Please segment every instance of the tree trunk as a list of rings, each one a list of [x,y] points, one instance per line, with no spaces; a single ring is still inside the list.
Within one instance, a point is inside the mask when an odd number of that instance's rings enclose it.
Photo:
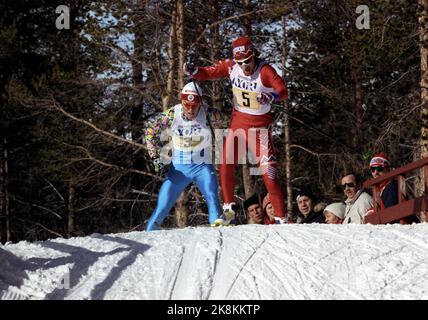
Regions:
[[[133,85],[137,92],[135,100],[132,108],[131,117],[131,130],[132,140],[137,141],[140,137],[140,127],[138,122],[141,117],[142,113],[143,101],[142,93],[143,89],[143,69],[142,65],[143,55],[143,47],[144,39],[143,32],[140,20],[141,14],[135,14],[133,18],[134,26],[134,53],[132,59],[132,77]],[[144,10],[144,6],[142,3],[141,5],[137,4],[135,7],[136,12]]]
[[[421,126],[420,149],[419,151],[421,159],[428,156],[428,0],[419,0],[419,31],[421,63],[421,79],[420,83],[421,91]],[[417,191],[418,195],[428,192],[427,187],[424,182],[425,178],[423,170],[422,169],[420,174],[421,178],[421,183]],[[428,221],[428,212],[424,212],[426,213],[421,215],[422,221]]]
[[[177,201],[175,207],[175,216],[177,227],[182,228],[187,227],[188,223],[188,219],[189,211],[185,204],[187,199],[186,193],[187,192],[183,191]]]
[[[251,36],[252,34],[252,28],[251,19],[249,15],[245,15],[244,17],[243,15],[242,21],[243,27],[246,34],[246,35]],[[251,0],[243,0],[243,9],[244,13],[247,13],[251,11]]]
[[[174,79],[175,56],[174,49],[174,45],[176,41],[176,30],[177,24],[176,26],[177,17],[176,19],[177,14],[176,13],[177,11],[175,7],[172,12],[170,32],[169,35],[168,48],[167,53],[168,51],[168,63],[169,67],[168,68],[167,85],[165,94],[163,98],[163,111],[167,110],[169,106],[169,102],[173,91]]]
[[[176,21],[177,25],[177,29],[178,51],[178,81],[179,93],[184,86],[184,74],[182,68],[185,61],[184,40],[184,9],[183,0],[177,0],[177,17]]]
[[[0,224],[0,242],[3,243],[11,240],[10,212],[10,201],[8,189],[8,155],[7,138],[2,136],[2,141],[0,141],[0,153],[1,151],[0,158],[0,222],[4,222]]]
[[[76,215],[75,204],[76,193],[75,191],[76,179],[74,175],[71,171],[73,171],[71,169],[70,174],[69,186],[67,211],[68,215],[67,226],[67,237],[70,238],[74,236],[75,234],[75,213]]]
[[[243,164],[242,167],[243,186],[244,186],[245,199],[247,199],[254,194],[255,194],[255,188],[254,179],[253,175],[250,175],[250,166],[247,164]]]
[[[254,177],[250,173],[250,168],[248,164],[242,164],[242,172],[244,191],[246,199],[255,193],[254,182]],[[251,20],[249,15],[245,15],[241,20],[244,30],[246,35],[251,36],[252,34],[252,29]],[[243,8],[243,13],[247,13],[251,11],[251,0],[242,0]]]
[[[290,144],[291,146],[290,137],[290,131],[289,118],[288,114],[289,112],[289,108],[288,101],[284,101],[285,116],[284,120],[285,150],[285,169],[286,177],[287,203],[287,211],[289,219],[292,219],[292,193],[291,170],[291,151]],[[286,66],[288,47],[288,42],[286,24],[286,16],[282,16],[283,47],[282,50],[282,63],[283,79],[285,83],[286,77]]]
[[[352,66],[351,76],[353,80],[354,84],[354,105],[355,127],[355,132],[353,144],[354,150],[361,154],[361,148],[363,139],[362,134],[362,104],[363,106],[362,100],[362,96],[361,81],[360,76],[361,72],[359,67],[360,63],[356,52],[354,52],[354,66]]]
[[[211,29],[211,42],[210,59],[213,63],[219,59],[220,49],[219,28],[219,24],[215,24]],[[212,81],[212,97],[213,107],[222,111],[223,107],[221,100],[221,94],[220,83],[217,81]],[[219,21],[219,5],[218,0],[210,0],[211,7],[211,11],[212,23]]]
[[[420,149],[420,154],[421,158],[428,156],[428,68],[427,64],[428,54],[428,0],[419,0],[419,15],[420,33],[419,37],[420,41],[421,69],[421,79],[420,83],[421,91],[421,118],[422,122],[421,129]]]
[[[179,95],[184,85],[184,74],[182,68],[185,59],[184,54],[184,9],[183,0],[177,0],[177,17],[176,21],[177,25],[176,30],[177,30],[178,50],[178,67],[177,69],[178,73],[178,77]],[[175,207],[176,223],[179,228],[186,227],[188,223],[188,219],[189,211],[185,204],[186,198],[186,194],[184,190],[178,199]]]

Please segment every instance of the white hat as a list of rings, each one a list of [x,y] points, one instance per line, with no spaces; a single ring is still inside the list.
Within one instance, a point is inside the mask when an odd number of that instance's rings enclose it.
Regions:
[[[328,211],[334,214],[338,218],[343,220],[344,218],[346,205],[342,202],[336,202],[338,203],[333,203],[329,205],[324,209],[323,213],[325,214],[326,211]]]
[[[199,96],[202,96],[202,90],[199,85],[198,85],[194,82],[189,82],[191,83],[187,83],[183,88],[181,92],[183,94],[195,94]]]

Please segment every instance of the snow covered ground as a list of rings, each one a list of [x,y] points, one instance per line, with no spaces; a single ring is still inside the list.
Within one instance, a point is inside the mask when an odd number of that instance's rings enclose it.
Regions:
[[[247,299],[428,299],[428,223],[407,226],[397,225],[376,226],[364,225],[277,225],[268,226],[250,225],[219,228],[191,228],[172,230],[105,235],[96,234],[86,237],[67,239],[58,239],[36,243],[22,242],[0,246],[0,299]]]

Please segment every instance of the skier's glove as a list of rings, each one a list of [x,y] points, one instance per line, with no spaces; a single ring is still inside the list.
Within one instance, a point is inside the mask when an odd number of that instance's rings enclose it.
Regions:
[[[263,93],[265,92],[261,93],[257,96],[257,101],[261,104],[269,104],[273,102],[275,98],[275,96],[271,93]]]
[[[198,68],[195,64],[194,62],[187,62],[183,64],[183,73],[187,76],[193,76],[198,72]]]
[[[154,157],[152,158],[152,162],[154,166],[154,168],[156,173],[162,173],[164,169],[165,166],[163,162],[161,162],[159,157]]]
[[[275,224],[285,224],[286,222],[285,218],[275,217],[274,216]]]

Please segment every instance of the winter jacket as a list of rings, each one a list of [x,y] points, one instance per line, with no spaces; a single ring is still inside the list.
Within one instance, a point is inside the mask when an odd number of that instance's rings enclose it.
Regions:
[[[325,217],[322,211],[318,212],[311,211],[306,217],[302,219],[300,223],[304,224],[315,223],[325,223]]]
[[[353,223],[358,224],[364,224],[364,218],[367,212],[373,205],[373,200],[371,196],[367,193],[362,190],[359,190],[353,199],[349,199],[345,200],[346,206],[345,211],[345,215],[344,219],[343,224]]]
[[[382,200],[381,205],[381,209],[387,208],[395,205],[398,204],[398,184],[397,180],[393,179],[393,180],[388,181],[387,185],[381,186],[380,192],[381,190],[381,198]]]

